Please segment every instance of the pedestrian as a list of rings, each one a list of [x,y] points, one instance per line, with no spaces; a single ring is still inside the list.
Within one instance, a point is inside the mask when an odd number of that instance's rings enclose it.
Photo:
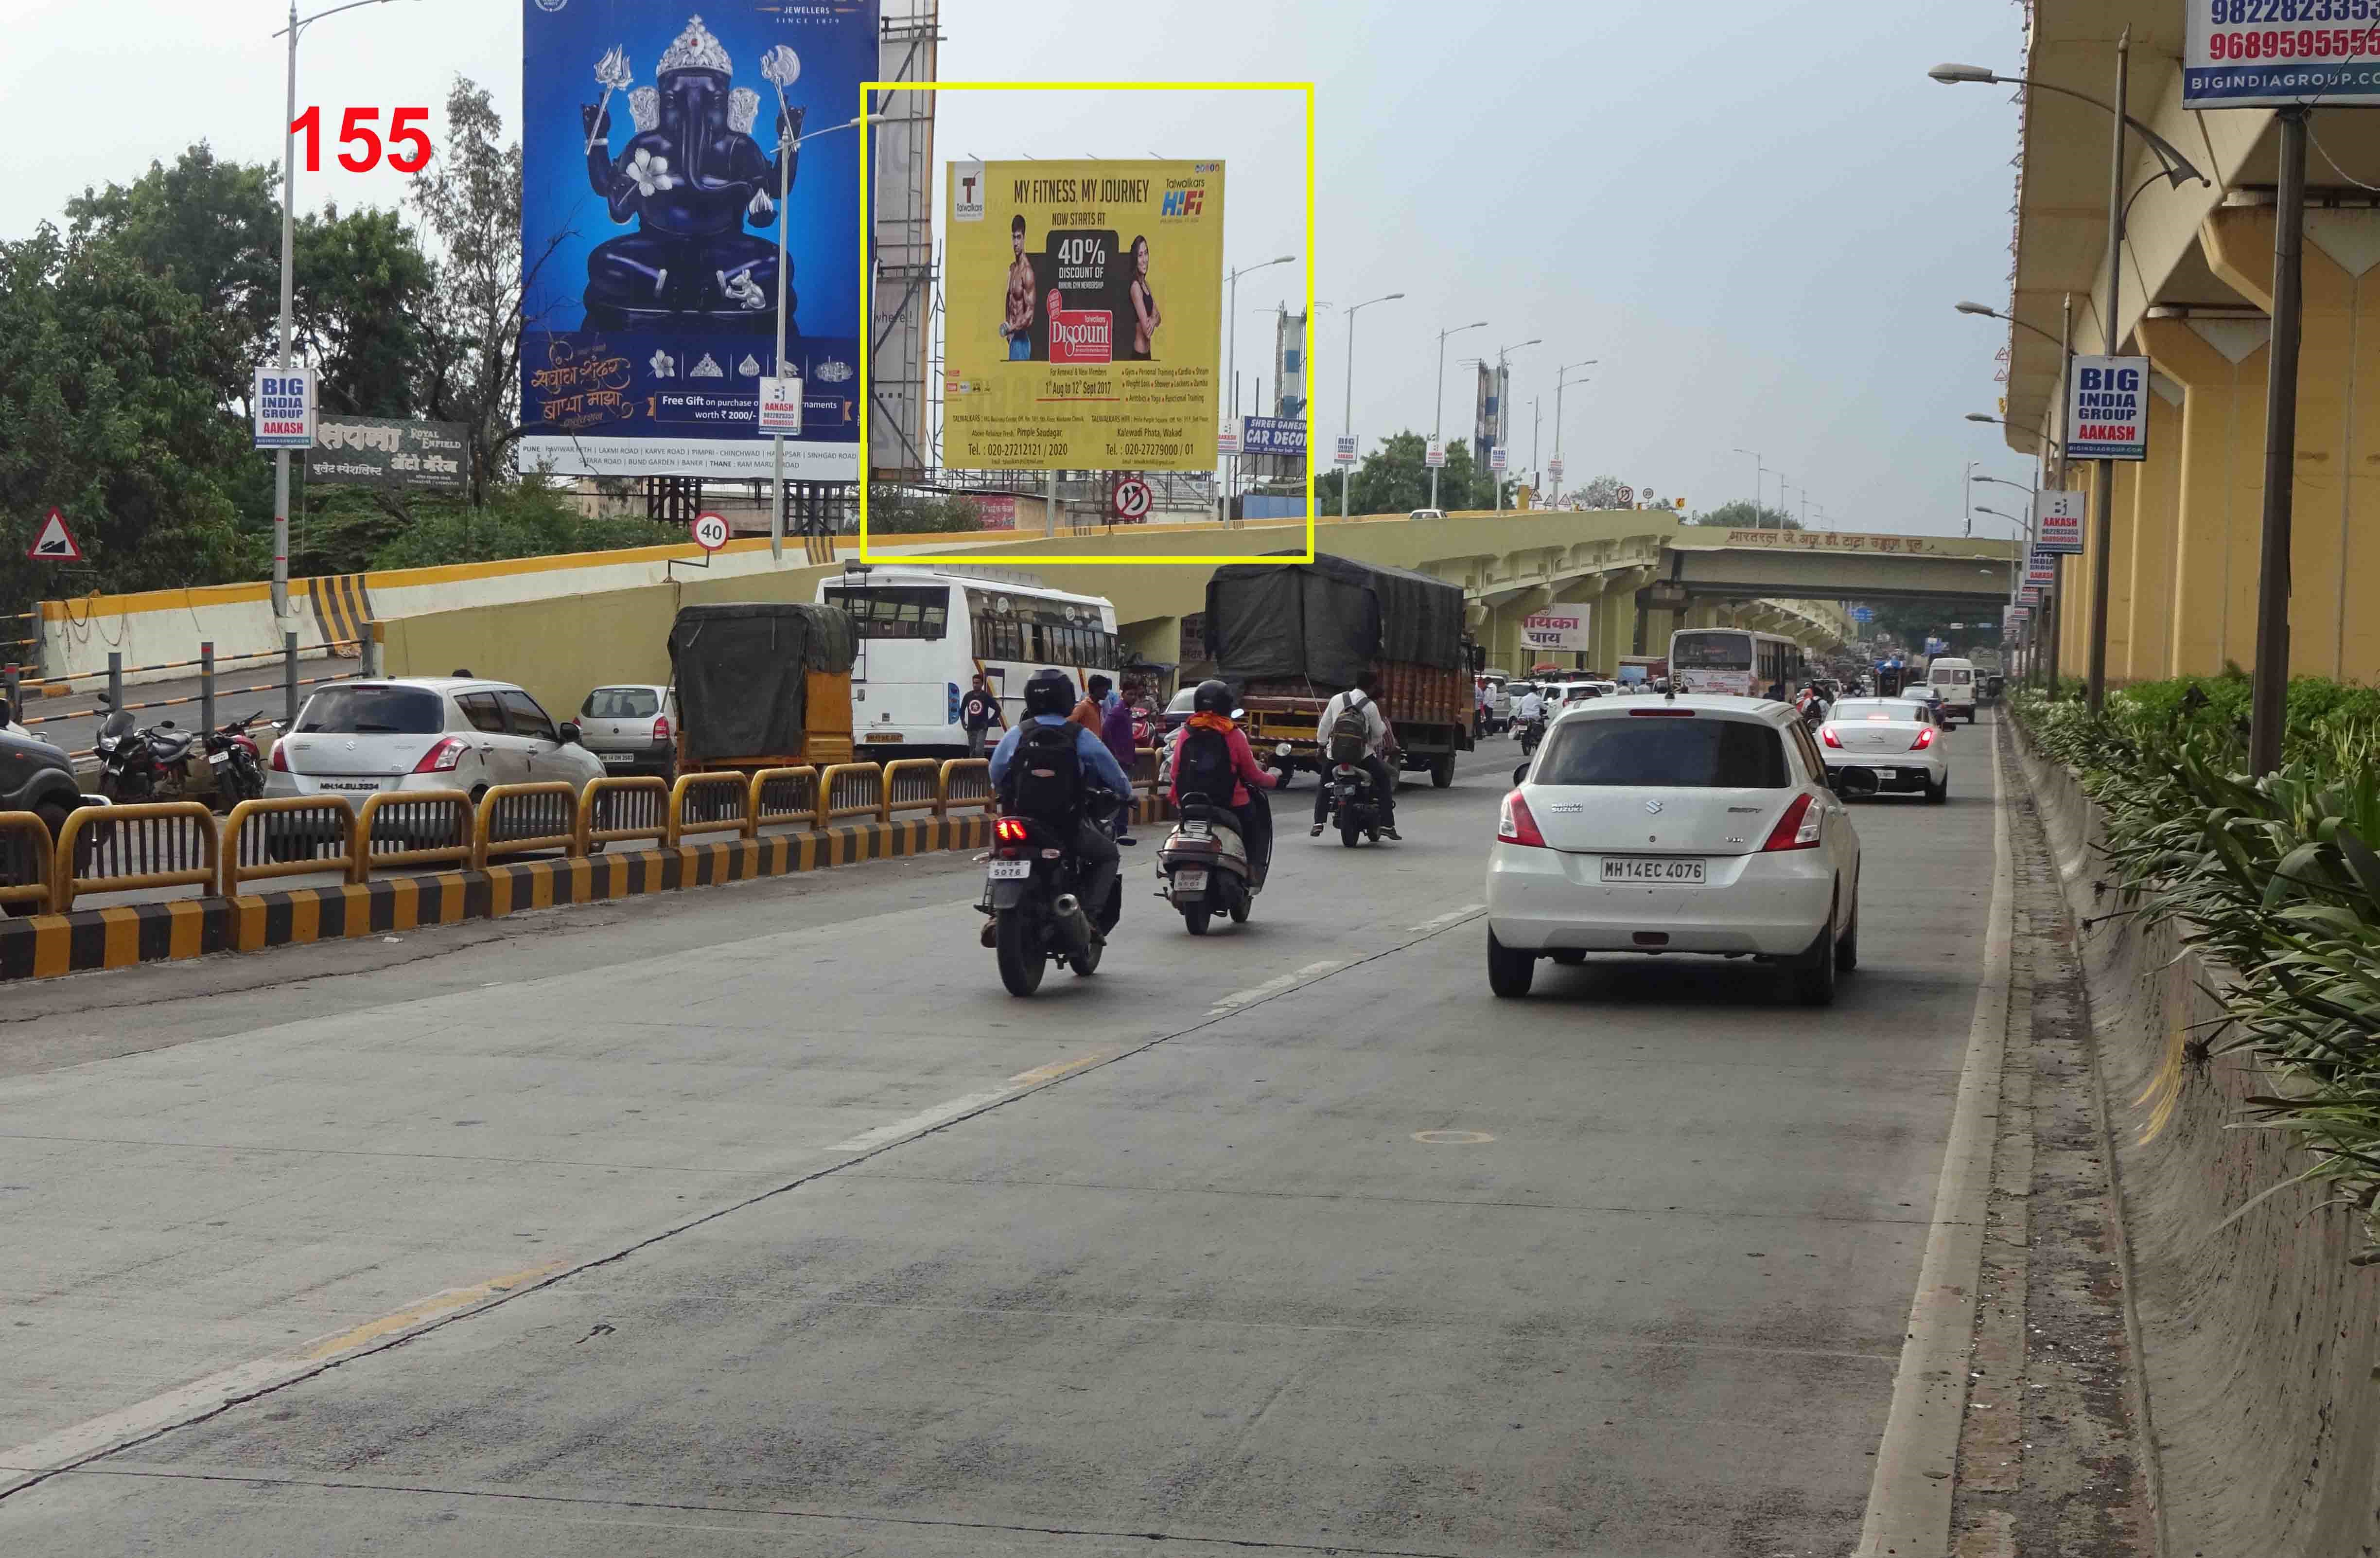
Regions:
[[[1099,734],[1104,744],[1128,776],[1132,774],[1137,757],[1134,711],[1121,694],[1102,688]],[[1117,809],[1116,836],[1121,841],[1130,837],[1137,805],[1136,798],[1124,801]],[[1107,678],[1097,676],[1090,679],[1094,685],[1104,684]]]
[[[960,711],[961,722],[965,734],[968,756],[978,758],[985,755],[988,729],[996,724],[1005,728],[999,700],[990,693],[984,674],[978,673],[974,676],[971,688],[962,700]]]
[[[1104,703],[1112,685],[1111,679],[1103,675],[1094,674],[1087,678],[1084,695],[1075,707],[1070,719],[1095,736],[1101,736]]]

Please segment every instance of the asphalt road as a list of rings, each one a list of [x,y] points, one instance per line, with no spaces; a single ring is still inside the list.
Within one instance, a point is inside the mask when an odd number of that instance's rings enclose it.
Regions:
[[[1281,865],[1249,927],[1196,940],[1136,893],[1099,975],[1011,1001],[976,938],[975,870],[963,858],[905,862],[352,943],[82,977],[13,992],[0,1017],[1,1551],[79,1553],[1153,1554],[1242,1548],[1390,1553],[1844,1554],[1856,1537],[1900,1351],[1981,967],[1994,823],[1987,728],[1960,732],[1952,805],[1864,804],[1863,966],[1831,1012],[1790,1005],[1774,973],[1747,964],[1617,959],[1542,971],[1526,1003],[1488,996],[1477,911],[1483,848],[1512,757],[1500,742],[1449,792],[1404,791],[1404,846],[1352,851],[1284,825]]]

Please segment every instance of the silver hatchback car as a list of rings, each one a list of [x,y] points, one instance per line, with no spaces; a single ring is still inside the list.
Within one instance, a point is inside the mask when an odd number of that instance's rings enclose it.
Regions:
[[[274,747],[265,791],[269,797],[339,794],[358,800],[381,791],[462,789],[475,797],[492,785],[560,780],[578,789],[606,771],[603,762],[580,744],[576,724],[557,724],[526,691],[513,684],[460,676],[346,682],[323,688],[310,698],[296,724]]]
[[[578,717],[581,742],[604,763],[607,772],[624,774],[652,774],[669,778],[674,775],[674,733],[678,725],[676,702],[672,689],[661,685],[631,684],[599,687],[591,690],[583,701]]]

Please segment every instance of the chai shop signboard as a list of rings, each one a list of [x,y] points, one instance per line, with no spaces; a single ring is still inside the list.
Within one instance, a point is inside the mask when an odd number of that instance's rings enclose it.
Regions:
[[[1524,643],[1537,650],[1563,651],[1583,651],[1588,650],[1589,612],[1583,606],[1575,612],[1530,615],[1523,618],[1522,632]]]

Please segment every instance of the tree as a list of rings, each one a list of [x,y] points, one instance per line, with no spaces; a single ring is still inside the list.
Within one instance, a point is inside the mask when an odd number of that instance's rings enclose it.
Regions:
[[[512,446],[527,430],[515,422],[519,398],[518,354],[525,296],[551,249],[525,264],[519,237],[523,164],[518,141],[504,144],[502,121],[488,92],[458,75],[448,97],[445,152],[430,169],[415,176],[409,200],[437,240],[426,325],[429,344],[418,404],[432,418],[465,422],[470,445],[469,497],[476,505],[515,469]]]
[[[1402,513],[1430,505],[1430,472],[1426,463],[1427,436],[1410,431],[1390,436],[1358,466],[1349,490],[1349,512],[1370,514]],[[1460,440],[1449,442],[1446,465],[1439,470],[1438,506],[1448,511],[1490,508],[1495,503],[1495,491],[1484,475],[1475,472],[1470,448]],[[1317,481],[1317,509],[1336,512],[1342,473],[1336,469]]]
[[[407,500],[408,522],[373,554],[371,567],[391,569],[524,556],[682,543],[686,533],[681,527],[635,518],[584,518],[568,496],[533,480],[492,486],[484,505],[427,493]]]
[[[97,588],[133,590],[228,578],[238,555],[237,524],[230,494],[238,468],[251,459],[243,430],[220,399],[221,344],[196,298],[108,241],[70,242],[45,223],[27,240],[0,244],[0,511],[14,535],[0,555],[0,594],[17,601],[61,587],[50,569],[23,558],[32,529],[52,505],[63,509],[86,552]]]
[[[300,216],[295,233],[294,348],[320,371],[319,403],[326,410],[354,415],[401,418],[412,415],[430,336],[422,319],[431,302],[432,271],[414,235],[395,211],[366,208],[343,216],[333,203],[320,215]]]
[[[1615,476],[1607,474],[1596,477],[1572,494],[1572,498],[1588,510],[1609,510],[1633,506],[1628,503],[1624,503],[1620,495],[1626,483]]]
[[[1686,523],[1713,528],[1800,530],[1804,527],[1799,519],[1782,510],[1764,505],[1756,507],[1749,501],[1738,500],[1687,518]]]

